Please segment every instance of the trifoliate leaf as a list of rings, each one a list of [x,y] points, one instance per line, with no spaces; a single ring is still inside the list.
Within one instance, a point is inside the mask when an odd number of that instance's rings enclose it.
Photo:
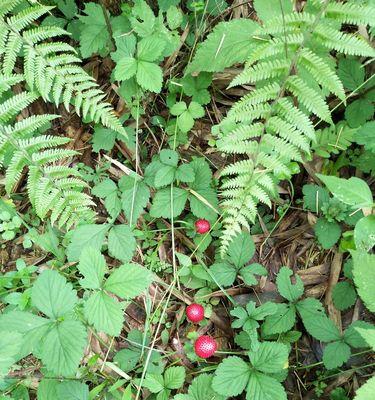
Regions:
[[[120,333],[124,322],[123,309],[123,305],[102,291],[99,291],[92,294],[86,301],[84,305],[84,313],[88,323],[94,326],[97,331],[104,332],[113,336],[118,336]]]
[[[181,366],[177,366],[175,367],[170,367],[165,370],[164,375],[164,387],[168,389],[179,389],[183,384],[185,380],[185,368]]]
[[[134,76],[137,72],[137,61],[135,58],[131,57],[123,57],[118,61],[114,70],[114,76],[116,80],[121,81],[127,80]]]
[[[122,298],[131,299],[141,294],[149,285],[153,280],[151,272],[137,264],[133,263],[127,263],[114,270],[105,283],[104,288]]]
[[[77,227],[74,231],[67,249],[67,256],[69,261],[72,262],[78,261],[83,248],[87,247],[91,247],[96,248],[100,250],[104,241],[106,234],[111,225],[103,224],[88,224]]]
[[[267,271],[261,264],[257,263],[252,263],[254,264],[247,265],[241,268],[239,272],[243,279],[245,284],[249,286],[257,285],[258,283],[257,279],[255,275],[267,276]]]
[[[113,257],[125,262],[131,260],[136,247],[136,241],[133,233],[131,228],[127,225],[115,225],[110,229],[108,237],[108,248],[109,254]]]
[[[356,301],[357,297],[355,289],[351,283],[347,281],[343,281],[337,283],[334,287],[332,293],[332,297],[335,307],[339,310],[345,310],[353,305]]]
[[[87,333],[85,327],[81,322],[74,320],[67,319],[54,325],[53,325],[44,338],[42,343],[41,358],[47,369],[57,375],[68,376],[75,374],[80,361],[83,356],[84,349],[87,343]]]
[[[339,341],[335,341],[337,342],[330,343],[324,348],[323,357],[323,361],[324,365],[328,370],[337,368],[343,365],[349,358],[351,353],[350,348],[347,344]]]
[[[215,375],[212,382],[212,387],[215,391],[224,396],[236,396],[243,392],[249,380],[250,374],[250,370],[249,365],[240,358],[235,356],[234,357],[230,357],[226,358],[221,362],[216,370]]]
[[[204,116],[205,112],[203,107],[198,103],[194,101],[191,101],[189,105],[188,110],[191,116],[195,119],[201,118]]]
[[[80,272],[85,278],[79,280],[81,287],[88,289],[98,289],[101,287],[107,267],[106,266],[106,262],[104,257],[99,250],[95,249],[91,247],[85,247],[82,252],[77,267]]]
[[[319,242],[324,249],[329,249],[337,243],[341,236],[341,227],[336,221],[330,222],[324,217],[319,217],[314,227],[314,232]]]
[[[206,40],[200,45],[192,61],[189,65],[186,72],[188,73],[204,71],[210,72],[221,71],[228,67],[237,63],[244,62],[254,48],[254,42],[251,38],[254,30],[258,28],[258,24],[249,19],[235,19],[229,22],[220,22],[208,36]]]
[[[290,278],[293,274],[293,271],[287,267],[282,267],[278,273],[276,281],[278,290],[281,295],[290,302],[294,302],[299,299],[302,295],[304,291],[304,286],[301,278],[297,275],[294,276],[295,282],[293,285]]]
[[[228,262],[232,263],[236,268],[239,268],[246,264],[255,254],[255,246],[253,240],[248,232],[241,232],[233,239],[228,248]]]
[[[192,97],[192,100],[202,105],[204,105],[210,102],[210,94],[207,89],[210,85],[212,81],[212,73],[201,72],[197,77],[193,77],[192,75],[188,75],[183,78],[181,82],[183,86],[183,90],[186,95]]]
[[[76,291],[72,287],[71,283],[68,283],[64,277],[54,270],[45,270],[40,275],[33,285],[31,297],[33,305],[46,315],[52,319],[57,319],[72,311],[78,300]]]
[[[375,289],[375,255],[366,253],[362,251],[357,251],[351,250],[351,254],[353,259],[354,266],[353,267],[353,274],[355,286],[357,287],[357,291],[366,306],[371,312],[375,312],[375,295],[374,297]]]
[[[275,373],[279,372],[284,369],[287,364],[288,360],[288,347],[283,344],[275,342],[264,342],[260,343],[257,351],[251,351],[248,353],[251,363],[256,370],[266,373]]]
[[[156,194],[154,198],[152,206],[150,210],[150,215],[155,218],[171,218],[172,210],[171,198],[173,193],[173,217],[175,218],[181,214],[185,206],[188,197],[188,193],[186,190],[174,187],[171,192],[171,188],[167,188],[159,190]]]

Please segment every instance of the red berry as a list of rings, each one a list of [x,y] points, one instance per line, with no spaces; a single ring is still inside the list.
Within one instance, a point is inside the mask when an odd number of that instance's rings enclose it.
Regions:
[[[196,341],[194,346],[196,355],[200,357],[205,359],[210,357],[214,354],[217,349],[217,345],[214,339],[209,336],[205,335],[199,337]]]
[[[194,323],[198,323],[204,319],[204,310],[203,306],[199,304],[193,303],[194,304],[190,304],[186,309],[186,313],[188,320]]]
[[[198,219],[195,223],[196,232],[200,234],[203,234],[209,231],[211,227],[209,221],[208,221],[204,219]]]

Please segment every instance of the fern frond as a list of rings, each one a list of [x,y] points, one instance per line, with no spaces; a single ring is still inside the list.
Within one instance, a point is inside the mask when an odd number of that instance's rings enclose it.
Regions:
[[[325,17],[348,24],[358,25],[362,25],[373,24],[375,20],[375,7],[371,6],[367,6],[354,4],[350,3],[335,3],[329,3],[326,9]]]

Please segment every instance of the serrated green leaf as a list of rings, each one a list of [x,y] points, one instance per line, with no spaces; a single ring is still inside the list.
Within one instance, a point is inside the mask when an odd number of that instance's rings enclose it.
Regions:
[[[345,88],[352,91],[357,90],[359,86],[361,86],[364,81],[365,75],[365,70],[362,66],[361,62],[357,59],[353,58],[341,58],[338,63],[337,73]]]
[[[159,65],[150,62],[144,61],[137,61],[137,69],[136,78],[137,82],[143,89],[151,91],[155,93],[160,93],[162,86],[163,79],[162,70]]]
[[[146,376],[143,384],[146,387],[153,393],[157,393],[161,392],[164,388],[164,381],[162,375],[156,374],[146,374]]]
[[[337,283],[334,287],[332,293],[332,297],[335,307],[339,310],[344,310],[354,305],[356,301],[357,297],[355,289],[351,283],[347,281],[343,281]]]
[[[127,263],[114,270],[105,283],[104,288],[122,298],[131,299],[141,294],[149,285],[153,280],[151,272],[137,264],[133,263]]]
[[[286,400],[287,396],[285,390],[281,384],[275,379],[264,374],[255,372],[251,374],[247,388],[247,394],[246,399],[249,400]]]
[[[314,227],[314,232],[319,242],[324,249],[329,249],[337,243],[341,236],[341,228],[339,224],[335,221],[331,222],[323,217],[319,217]]]
[[[233,264],[237,268],[239,268],[246,264],[255,254],[255,246],[253,241],[249,233],[245,232],[241,232],[233,239],[228,248],[228,261]]]
[[[85,247],[82,252],[77,267],[80,272],[85,278],[79,280],[81,287],[88,289],[99,289],[103,281],[105,272],[107,270],[105,258],[100,251],[91,247]]]
[[[177,367],[170,367],[165,370],[164,375],[164,387],[170,389],[179,389],[183,384],[185,380],[185,371],[184,367],[180,366],[175,366]]]
[[[287,365],[288,361],[288,347],[283,344],[275,342],[264,342],[260,343],[257,351],[251,351],[248,353],[251,363],[256,370],[266,373],[275,373],[279,372],[284,369]]]
[[[176,168],[172,166],[166,165],[163,166],[163,167],[156,172],[154,182],[156,188],[160,188],[169,185],[174,181]]]
[[[328,370],[337,368],[343,365],[349,358],[351,353],[350,348],[347,344],[338,341],[336,342],[330,343],[324,348],[323,357],[323,361],[324,365]]]
[[[216,370],[215,375],[212,382],[212,386],[215,391],[224,396],[236,396],[243,392],[249,380],[250,374],[250,370],[249,365],[240,358],[235,356],[232,356],[225,359],[221,362]]]
[[[361,98],[354,101],[348,105],[345,111],[345,117],[350,127],[355,128],[359,127],[364,124],[373,117],[374,113],[374,106],[373,102],[365,98]]]
[[[362,250],[367,252],[375,246],[375,215],[368,215],[368,216],[360,219],[356,224],[354,230],[354,239],[357,250]]]
[[[118,336],[120,333],[124,322],[123,309],[123,305],[113,298],[101,291],[92,294],[86,301],[84,305],[84,313],[88,323],[94,326],[97,331],[101,331],[113,336]]]
[[[210,272],[214,278],[214,282],[216,282],[221,286],[227,287],[232,285],[236,277],[237,273],[236,269],[232,266],[226,263],[214,263],[210,268]]]
[[[67,282],[65,278],[56,271],[52,270],[44,270],[35,282],[32,288],[32,292],[31,296],[32,302],[39,310],[52,319],[57,319],[72,311],[78,300],[76,291],[73,288],[71,284]]]
[[[185,183],[189,183],[194,182],[195,176],[195,174],[193,168],[188,164],[182,164],[177,168],[176,175],[176,179],[180,181]]]
[[[159,155],[160,159],[161,162],[166,165],[174,167],[177,167],[179,156],[177,152],[173,150],[168,149],[165,149],[161,150]]]
[[[86,247],[91,247],[96,248],[100,250],[104,241],[106,234],[111,225],[103,224],[89,224],[77,227],[74,231],[67,249],[67,256],[69,261],[72,262],[78,261],[82,250]]]
[[[131,228],[127,225],[115,225],[110,229],[108,237],[108,250],[110,255],[115,258],[124,262],[132,259],[136,246],[136,241],[133,233]]]
[[[89,389],[87,385],[83,383],[75,381],[64,381],[58,385],[56,390],[58,396],[58,400],[89,400]]]
[[[79,321],[67,319],[54,325],[49,331],[42,342],[41,358],[47,369],[57,375],[68,376],[74,375],[78,367],[80,361],[83,356],[84,349],[87,343],[87,333],[83,324]]]
[[[282,304],[277,304],[277,308],[275,313],[267,317],[262,327],[265,334],[269,335],[273,334],[286,332],[294,326],[296,318],[296,313],[294,305]]]
[[[19,352],[19,345],[23,338],[21,333],[13,331],[2,331],[0,337],[0,346],[1,350],[0,361],[0,377],[6,374],[11,366],[14,364],[17,359],[17,356]]]
[[[171,218],[171,214],[172,208],[171,199],[172,195],[171,192],[171,188],[166,188],[158,191],[155,196],[153,202],[152,206],[150,210],[150,215],[155,218]],[[174,187],[173,188],[173,217],[175,218],[179,216],[183,210],[185,206],[188,197],[188,193],[186,190]]]
[[[365,332],[370,332],[375,330],[374,325],[364,321],[355,321],[345,330],[344,337],[344,341],[352,347],[357,348],[363,348],[368,347],[368,343],[365,339],[358,331]]]
[[[317,339],[325,342],[336,341],[341,339],[341,335],[337,327],[331,319],[330,320],[327,316],[315,315],[314,314],[309,317],[303,318],[303,322],[306,329],[310,335]]]
[[[132,57],[123,57],[118,61],[114,70],[114,76],[116,80],[120,81],[124,81],[129,79],[135,75],[136,75],[137,71],[138,64],[136,59]]]
[[[303,186],[304,202],[304,206],[309,210],[316,213],[320,211],[323,204],[327,203],[330,198],[329,194],[327,190],[317,185],[308,184]]]
[[[355,286],[357,287],[357,291],[366,306],[371,312],[375,312],[375,295],[374,297],[375,289],[375,255],[366,253],[362,251],[357,251],[351,250],[351,254],[353,258],[353,274]]]
[[[267,271],[261,264],[257,263],[252,263],[254,264],[247,265],[241,268],[239,272],[239,273],[242,277],[244,279],[244,283],[249,286],[256,285],[258,284],[257,277],[256,279],[255,275],[267,276]]]
[[[279,272],[276,279],[277,287],[280,294],[286,299],[291,302],[294,302],[299,299],[302,295],[304,291],[304,287],[303,283],[301,279],[297,274],[294,278],[295,280],[295,284],[292,284],[290,277],[293,275],[293,271],[287,267],[282,267]]]
[[[373,395],[375,391],[375,377],[371,377],[373,378],[368,379],[365,384],[360,387],[356,392],[356,394],[353,400],[371,400],[373,399]]]
[[[356,326],[355,329],[356,332],[362,337],[366,344],[374,350],[375,350],[375,327],[373,326],[370,328],[365,328],[358,326]]]
[[[162,39],[157,36],[149,36],[140,40],[137,47],[137,59],[143,61],[152,62],[158,59],[161,55],[165,47],[165,43]]]

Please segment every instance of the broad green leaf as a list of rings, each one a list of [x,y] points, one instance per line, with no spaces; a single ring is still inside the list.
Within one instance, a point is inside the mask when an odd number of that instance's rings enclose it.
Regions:
[[[190,164],[182,164],[177,168],[176,175],[176,179],[180,181],[185,183],[189,183],[194,182],[195,176],[194,170]]]
[[[204,189],[198,189],[191,193],[189,197],[190,201],[190,207],[191,211],[196,217],[211,220],[215,220],[218,214],[214,211],[218,209],[218,200],[217,195],[215,190],[209,187]]]
[[[134,76],[137,72],[137,62],[135,58],[131,57],[125,57],[118,61],[114,70],[114,76],[116,80],[121,81],[127,80]]]
[[[373,153],[375,152],[375,121],[370,121],[372,122],[368,122],[361,127],[357,130],[355,131],[354,136],[354,141],[359,144],[364,146],[365,149]]]
[[[38,385],[37,392],[37,399],[40,400],[53,400],[58,399],[57,394],[57,388],[60,383],[60,381],[56,379],[43,378],[39,383]]]
[[[76,291],[73,289],[72,284],[67,282],[65,278],[56,271],[52,270],[44,270],[35,282],[32,288],[32,302],[39,310],[52,319],[57,319],[72,311],[78,300]]]
[[[6,374],[11,366],[16,362],[19,351],[19,345],[23,338],[21,333],[13,331],[2,331],[0,337],[0,346],[1,350],[0,357],[0,377]]]
[[[303,322],[306,329],[310,335],[317,339],[321,341],[328,342],[342,339],[340,333],[337,327],[331,319],[326,316],[316,315],[312,315],[307,318],[303,318]]]
[[[349,358],[351,353],[349,345],[339,341],[335,341],[337,342],[330,343],[324,348],[323,357],[323,361],[324,365],[328,370],[337,368],[342,366]]]
[[[276,312],[277,308],[276,304],[272,302],[265,302],[258,307],[257,306],[251,314],[251,317],[257,320],[263,320],[266,316],[274,314]]]
[[[296,283],[292,284],[291,279],[293,272],[290,268],[286,267],[282,267],[278,273],[276,281],[278,290],[281,296],[282,296],[290,302],[294,302],[299,299],[302,295],[304,291],[304,287],[303,283],[301,279],[297,274],[294,277]]]
[[[208,36],[206,40],[200,45],[192,61],[188,67],[186,73],[205,71],[210,72],[221,71],[230,66],[245,61],[255,46],[252,37],[253,32],[260,26],[252,20],[243,18],[245,19],[234,19],[228,22],[220,22]]]
[[[192,101],[191,101],[189,105],[188,110],[191,116],[195,119],[201,118],[203,117],[205,113],[204,109],[199,103]]]
[[[275,17],[279,17],[280,15],[287,14],[291,13],[293,9],[293,4],[291,0],[266,0],[268,1],[260,0],[254,0],[254,7],[258,17],[260,19],[264,22],[268,22],[271,19]]]
[[[236,277],[237,273],[236,269],[232,266],[226,263],[222,262],[223,263],[217,263],[213,264],[210,268],[210,272],[214,278],[214,282],[220,285],[221,286],[227,287],[232,285]]]
[[[354,239],[356,246],[356,250],[362,250],[368,252],[371,248],[375,246],[375,215],[370,215],[359,220],[355,226],[354,231]]]
[[[323,182],[332,193],[337,198],[344,203],[356,208],[371,207],[373,203],[372,195],[371,191],[369,187],[365,181],[356,177],[352,177],[348,179],[344,179],[333,176],[328,176],[317,174],[318,178],[322,180]]]
[[[185,371],[184,367],[180,366],[175,366],[177,367],[171,367],[166,369],[164,373],[164,384],[165,388],[172,389],[178,389],[183,386],[183,384],[185,380]]]
[[[353,400],[373,400],[373,396],[375,392],[375,377],[371,377],[373,378],[368,379],[365,384],[360,387],[356,392],[356,394]]]
[[[162,86],[163,79],[162,70],[158,65],[150,62],[144,61],[137,61],[137,70],[136,77],[138,84],[144,89],[156,93],[160,93]]]
[[[357,295],[354,287],[351,282],[347,281],[343,281],[337,283],[334,287],[332,293],[332,297],[335,307],[339,310],[345,310],[353,305],[357,299]]]
[[[142,181],[137,181],[133,178],[129,176],[123,176],[119,182],[119,187],[122,193],[121,197],[122,207],[128,221],[132,224],[136,222],[146,207],[150,197],[150,191],[147,185]]]
[[[330,198],[328,191],[320,186],[311,184],[303,185],[303,193],[304,207],[311,211],[316,213],[320,211],[323,204],[327,203]]]
[[[133,263],[127,263],[114,270],[109,277],[104,286],[105,289],[117,295],[122,298],[131,299],[141,294],[149,285],[153,280],[151,272],[137,264]]]
[[[90,2],[85,4],[84,15],[79,16],[79,19],[82,23],[80,42],[81,53],[83,58],[89,58],[92,54],[100,52],[107,49],[107,44],[109,40],[109,35],[101,5]]]
[[[262,327],[265,334],[269,335],[273,334],[286,332],[294,326],[296,318],[296,313],[294,305],[282,304],[277,304],[277,308],[275,313],[267,317]]]
[[[231,356],[226,358],[221,362],[216,370],[215,375],[212,382],[212,387],[215,391],[224,396],[236,396],[243,392],[249,380],[250,372],[249,365],[240,358],[235,356]]]
[[[152,393],[156,393],[161,392],[164,388],[164,381],[162,375],[156,374],[146,374],[145,381],[144,379],[143,385],[149,389]]]
[[[288,367],[288,347],[283,344],[275,342],[264,342],[259,344],[259,347],[257,351],[250,351],[248,354],[252,365],[258,370],[265,373],[275,373],[279,372],[284,369]]]
[[[172,193],[173,191],[173,217],[175,218],[179,216],[183,210],[185,206],[188,197],[188,193],[186,190],[175,187],[173,189],[169,188],[162,189],[157,192],[154,198],[152,206],[150,210],[150,215],[155,218],[171,218],[172,205],[171,201]]]
[[[93,145],[92,147],[94,152],[98,152],[101,150],[109,151],[113,148],[118,134],[114,131],[100,126],[96,126],[94,129],[94,133],[92,137],[92,141]]]
[[[363,338],[367,345],[373,349],[375,352],[375,328],[373,325],[371,329],[359,327],[355,327],[355,329],[359,335]]]
[[[89,389],[87,385],[83,383],[76,381],[64,381],[58,385],[56,390],[58,396],[58,400],[89,400]]]
[[[179,101],[181,102],[177,102],[171,107],[170,112],[170,113],[175,116],[179,116],[184,113],[187,109],[187,104],[183,101]]]
[[[345,112],[345,117],[350,127],[357,128],[364,124],[373,117],[374,113],[374,105],[372,101],[368,99],[364,98],[359,99],[354,101],[346,107]]]
[[[345,330],[344,337],[344,341],[352,347],[357,348],[366,348],[369,344],[366,339],[359,332],[361,329],[361,332],[375,332],[375,326],[367,322],[363,321],[355,321]]]
[[[111,225],[105,224],[89,224],[77,227],[74,231],[67,249],[67,256],[69,261],[72,262],[78,261],[82,250],[86,247],[91,247],[96,248],[100,250],[104,241],[107,232]]]
[[[80,361],[83,356],[84,349],[87,344],[87,333],[83,324],[79,321],[67,319],[54,325],[49,331],[43,340],[41,348],[41,358],[47,369],[57,375],[70,376],[75,374]]]
[[[105,179],[101,182],[93,187],[91,193],[96,196],[100,198],[104,198],[112,194],[117,191],[117,186],[114,181],[108,178],[109,179]]]
[[[365,75],[365,70],[362,66],[361,62],[357,59],[353,58],[341,58],[338,63],[337,73],[345,88],[352,91],[357,90],[359,86],[361,86],[364,81]]]
[[[115,258],[124,262],[131,260],[136,247],[136,241],[133,233],[131,228],[127,225],[115,225],[110,229],[108,237],[108,250],[110,255]]]
[[[325,311],[323,306],[321,302],[318,300],[314,298],[307,298],[300,301],[296,304],[296,307],[302,319],[305,319],[316,316],[316,315],[321,316],[325,316]]]
[[[194,124],[194,119],[190,112],[188,110],[184,112],[177,117],[177,124],[179,128],[183,133],[187,133],[188,132],[193,128]]]
[[[88,323],[94,326],[97,331],[101,331],[113,336],[118,336],[120,333],[124,322],[123,305],[102,291],[99,291],[92,294],[86,301],[84,305],[84,313]]]
[[[180,9],[174,6],[172,6],[168,8],[167,13],[167,22],[170,29],[177,29],[181,24],[183,20],[183,15]]]
[[[254,255],[255,251],[255,246],[253,241],[249,233],[245,232],[241,232],[236,236],[230,244],[228,248],[228,261],[233,264],[237,268],[239,268],[246,264]]]
[[[368,309],[372,312],[375,312],[375,295],[374,297],[375,289],[375,255],[366,253],[362,251],[356,251],[352,250],[350,255],[352,255],[354,264],[353,271],[354,282],[357,288],[357,291],[359,295]]]
[[[267,271],[261,264],[257,263],[252,263],[254,264],[247,265],[241,268],[239,272],[239,273],[242,277],[244,280],[245,284],[249,286],[256,285],[258,284],[257,277],[256,279],[255,275],[267,276]]]
[[[261,373],[253,372],[250,376],[249,382],[247,386],[247,393],[246,400],[287,400],[287,396],[284,387],[275,379]]]
[[[177,167],[179,156],[177,152],[173,150],[167,149],[163,149],[162,151],[161,149],[159,156],[160,156],[160,160],[163,164],[174,167]]]
[[[188,395],[181,395],[183,396],[188,396],[185,398],[181,396],[180,400],[224,400],[224,397],[218,394],[213,390],[212,385],[213,375],[203,373],[199,375],[194,379],[189,387]],[[179,400],[178,394],[173,400]]]
[[[210,187],[212,182],[212,172],[207,161],[203,158],[194,158],[190,163],[190,164],[194,171],[195,177],[193,184],[189,186],[196,191]]]
[[[101,287],[104,277],[105,273],[107,269],[106,262],[104,257],[99,250],[91,247],[85,247],[82,252],[77,267],[79,271],[85,278],[79,280],[81,287],[88,289],[98,289]]]
[[[174,181],[176,168],[168,165],[163,166],[160,170],[158,170],[155,176],[154,183],[156,188],[160,188],[169,185]]]
[[[329,249],[337,243],[341,236],[341,228],[339,224],[335,221],[330,222],[325,217],[319,217],[314,227],[314,232],[316,236],[318,241],[324,249]]]
[[[149,36],[140,40],[138,44],[137,53],[137,59],[144,61],[152,62],[158,59],[161,55],[163,51],[165,46],[165,42],[157,36]]]

